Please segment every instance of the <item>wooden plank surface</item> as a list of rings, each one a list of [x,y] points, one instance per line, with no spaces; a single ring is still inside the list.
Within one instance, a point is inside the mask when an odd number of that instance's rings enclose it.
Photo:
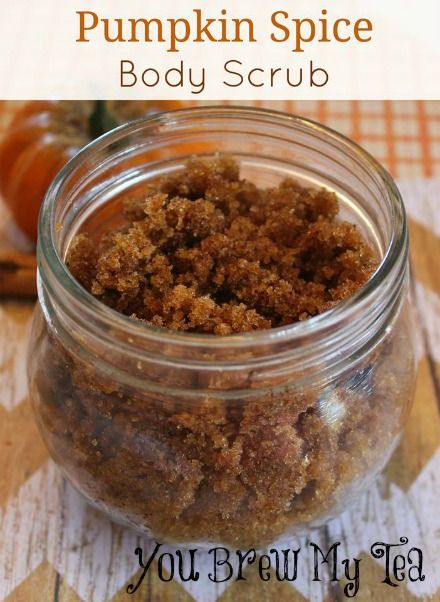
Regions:
[[[312,541],[328,542],[341,541],[341,548],[348,558],[360,557],[362,569],[358,600],[440,600],[440,513],[439,509],[440,435],[440,103],[383,103],[343,102],[283,103],[271,103],[275,108],[292,110],[326,122],[358,140],[390,168],[399,179],[410,217],[414,307],[414,337],[419,359],[417,386],[414,407],[402,441],[382,476],[368,494],[326,528],[310,535]],[[113,524],[86,504],[65,482],[47,454],[33,421],[25,383],[25,351],[33,303],[10,300],[0,303],[0,599],[16,602],[77,601],[97,602],[150,601],[213,602],[335,600],[344,599],[344,581],[313,583],[311,568],[306,566],[294,584],[279,582],[274,578],[264,584],[249,567],[246,580],[214,585],[205,577],[196,583],[163,582],[158,577],[156,564],[134,596],[126,593],[127,584],[136,582],[137,562],[134,553],[136,545],[150,546],[132,533]],[[376,540],[395,542],[403,535],[424,551],[426,580],[421,583],[404,583],[396,589],[383,584],[383,566],[369,555],[369,546]],[[0,211],[0,245],[12,245],[17,240],[9,218],[3,207]],[[14,107],[9,103],[0,103],[0,128],[4,126]],[[305,550],[309,542],[300,539],[299,544]]]

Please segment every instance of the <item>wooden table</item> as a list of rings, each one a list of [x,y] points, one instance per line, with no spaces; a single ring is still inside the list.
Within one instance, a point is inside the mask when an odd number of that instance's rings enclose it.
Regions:
[[[359,141],[390,169],[399,180],[409,213],[412,245],[413,293],[415,302],[414,337],[419,359],[415,404],[401,444],[377,484],[353,507],[325,529],[312,534],[311,541],[341,541],[341,557],[361,558],[361,580],[357,600],[440,600],[440,426],[439,415],[440,393],[440,102],[303,102],[291,103],[279,102],[269,106],[295,111],[327,123]],[[137,560],[133,552],[138,544],[149,547],[134,534],[110,523],[105,517],[89,507],[65,482],[48,456],[35,425],[27,396],[25,372],[25,353],[32,303],[7,300],[0,307],[0,599],[17,602],[126,601],[132,600],[221,602],[272,600],[344,600],[344,582],[312,582],[312,567],[304,567],[295,583],[278,582],[274,577],[263,583],[250,566],[245,580],[214,585],[206,578],[208,568],[198,583],[163,582],[159,579],[155,565],[134,596],[126,593],[127,583],[136,582]],[[410,544],[423,549],[425,582],[406,583],[394,588],[383,584],[384,572],[382,564],[371,557],[370,547],[376,540],[395,544],[402,535],[408,537]],[[1,244],[10,244],[7,238],[16,240],[6,213],[0,213]],[[0,110],[0,124],[4,127],[14,107],[12,103],[4,103]],[[302,539],[300,543],[305,550],[308,542]]]

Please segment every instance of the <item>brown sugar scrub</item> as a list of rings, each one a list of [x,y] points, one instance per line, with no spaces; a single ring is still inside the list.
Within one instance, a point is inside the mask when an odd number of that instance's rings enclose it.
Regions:
[[[325,367],[333,365],[330,351],[318,361],[323,376],[307,383],[308,356],[303,353],[269,368],[274,359],[250,362],[249,351],[237,347],[235,363],[211,361],[209,348],[195,359],[190,348],[175,366],[169,358],[178,343],[168,343],[163,354],[152,349],[149,358],[140,360],[124,340],[118,364],[109,351],[92,360],[98,343],[87,339],[80,345],[64,341],[41,319],[34,328],[39,342],[39,366],[31,369],[31,390],[40,424],[50,451],[69,478],[96,506],[165,542],[217,542],[236,547],[260,546],[323,522],[336,513],[382,469],[396,443],[412,396],[413,372],[406,313],[397,314],[385,336],[381,336],[363,352],[361,337],[348,367],[326,377]],[[123,225],[96,238],[82,232],[73,239],[66,256],[67,267],[80,284],[105,305],[130,318],[137,326],[194,336],[210,334],[216,341],[238,333],[251,337],[315,317],[354,295],[373,275],[379,260],[357,226],[339,219],[338,197],[330,190],[307,187],[288,177],[275,187],[263,189],[240,177],[239,164],[226,154],[209,160],[190,159],[184,169],[156,181],[147,195],[126,197]]]
[[[278,187],[264,190],[240,176],[238,163],[229,155],[210,160],[190,159],[184,170],[163,179],[146,197],[130,199],[125,205],[126,226],[115,232],[108,232],[97,241],[92,241],[85,235],[77,236],[66,259],[69,269],[82,285],[105,304],[122,313],[169,329],[221,335],[278,327],[322,313],[355,292],[372,274],[377,264],[372,251],[357,228],[350,223],[337,221],[338,202],[335,194],[324,189],[305,188],[293,179],[284,179]]]

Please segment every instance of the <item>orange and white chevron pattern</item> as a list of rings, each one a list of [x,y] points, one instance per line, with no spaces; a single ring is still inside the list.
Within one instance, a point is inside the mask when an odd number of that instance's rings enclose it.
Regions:
[[[418,351],[419,365],[415,405],[404,438],[383,475],[365,496],[341,516],[310,536],[310,540],[328,547],[328,542],[341,541],[341,557],[363,559],[358,600],[440,600],[440,164],[440,102],[316,102],[286,103],[280,101],[269,106],[294,111],[326,122],[361,142],[398,177],[409,215],[412,242],[413,295],[416,308],[414,336]],[[10,300],[0,305],[0,601],[17,602],[119,602],[132,600],[158,602],[179,601],[183,602],[302,601],[326,602],[344,599],[344,582],[312,582],[312,567],[300,564],[296,582],[260,581],[249,568],[246,580],[213,584],[207,578],[212,562],[207,558],[201,558],[199,582],[183,583],[176,579],[168,583],[160,581],[154,569],[132,597],[126,593],[127,584],[135,580],[137,571],[136,546],[141,543],[145,550],[151,549],[151,543],[140,541],[137,535],[114,524],[87,504],[65,481],[47,454],[34,423],[27,395],[25,372],[25,351],[32,304]],[[410,544],[423,548],[426,579],[392,588],[382,583],[384,573],[381,561],[373,560],[369,552],[373,541],[397,543],[400,536],[408,537]],[[5,209],[0,211],[0,245],[12,233]],[[12,102],[0,105],[0,128],[13,108]],[[307,547],[306,539],[292,542],[292,546]]]

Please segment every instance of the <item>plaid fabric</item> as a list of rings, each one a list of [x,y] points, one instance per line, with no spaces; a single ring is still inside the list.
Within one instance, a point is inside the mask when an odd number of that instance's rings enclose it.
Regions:
[[[440,174],[440,101],[280,101],[278,102],[254,102],[250,104],[291,112],[323,123],[355,140],[367,150],[380,162],[384,164],[393,176],[401,178],[422,177],[430,177]]]

